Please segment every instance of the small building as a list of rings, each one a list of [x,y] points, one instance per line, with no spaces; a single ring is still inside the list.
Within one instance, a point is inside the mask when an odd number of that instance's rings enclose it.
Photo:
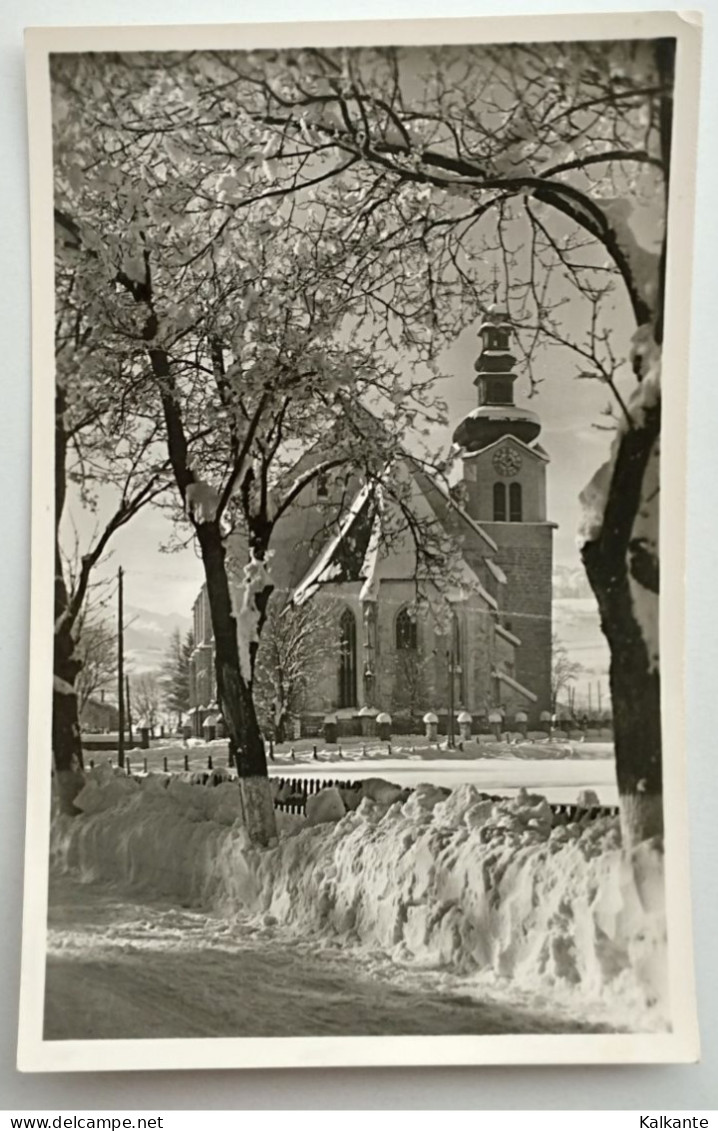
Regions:
[[[113,704],[105,701],[104,693],[100,692],[100,698],[90,698],[83,706],[80,713],[80,723],[82,731],[88,733],[101,733],[117,731],[119,723],[119,715],[117,707]]]

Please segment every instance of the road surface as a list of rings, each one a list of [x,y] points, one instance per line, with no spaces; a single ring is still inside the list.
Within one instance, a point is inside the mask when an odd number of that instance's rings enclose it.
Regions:
[[[219,1037],[534,1033],[607,1031],[597,1020],[589,1024],[557,1010],[556,1005],[507,990],[489,993],[467,980],[436,971],[412,970],[392,963],[388,955],[284,936],[277,924],[216,917],[201,911],[155,900],[142,901],[104,885],[87,885],[63,875],[51,881],[44,1037],[49,1040]]]

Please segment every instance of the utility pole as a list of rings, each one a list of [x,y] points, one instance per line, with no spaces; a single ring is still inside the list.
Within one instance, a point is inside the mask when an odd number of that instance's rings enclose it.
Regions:
[[[133,731],[131,707],[130,688],[129,676],[125,676],[126,707],[127,715],[128,744],[131,748],[133,744]]]
[[[601,684],[600,679],[597,685],[598,701],[598,713],[600,717],[602,713],[602,697]]]
[[[592,684],[593,683],[589,682],[588,687],[588,709],[589,719],[592,715]]]
[[[118,673],[118,766],[123,769],[125,764],[124,729],[124,690],[124,650],[123,627],[123,569],[119,566],[118,573],[118,616],[117,639]]]
[[[455,669],[455,620],[452,613],[448,657],[448,667],[449,677],[448,702],[447,749],[454,749],[455,745],[454,720]]]

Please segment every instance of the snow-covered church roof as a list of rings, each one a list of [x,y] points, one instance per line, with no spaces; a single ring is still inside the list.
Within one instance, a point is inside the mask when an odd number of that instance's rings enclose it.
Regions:
[[[458,553],[449,598],[458,600],[475,593],[491,608],[498,609],[498,602],[490,591],[504,576],[487,556],[497,548],[492,539],[453,499],[443,487],[408,455],[402,454],[387,471],[387,484],[384,488],[378,483],[360,486],[336,531],[325,543],[294,588],[293,601],[298,604],[306,602],[323,586],[352,582],[361,584],[359,595],[362,600],[375,600],[382,580],[410,579],[421,574],[409,525],[401,516],[397,492],[401,493],[402,505],[410,510],[417,523],[448,537]]]

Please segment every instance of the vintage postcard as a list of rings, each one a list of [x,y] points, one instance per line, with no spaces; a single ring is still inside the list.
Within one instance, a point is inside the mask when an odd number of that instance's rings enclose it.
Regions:
[[[34,456],[32,649],[28,827],[19,1065],[24,1071],[274,1066],[688,1061],[698,1057],[688,887],[682,684],[684,456],[700,18],[668,13],[375,23],[34,29],[27,34],[32,211]]]

